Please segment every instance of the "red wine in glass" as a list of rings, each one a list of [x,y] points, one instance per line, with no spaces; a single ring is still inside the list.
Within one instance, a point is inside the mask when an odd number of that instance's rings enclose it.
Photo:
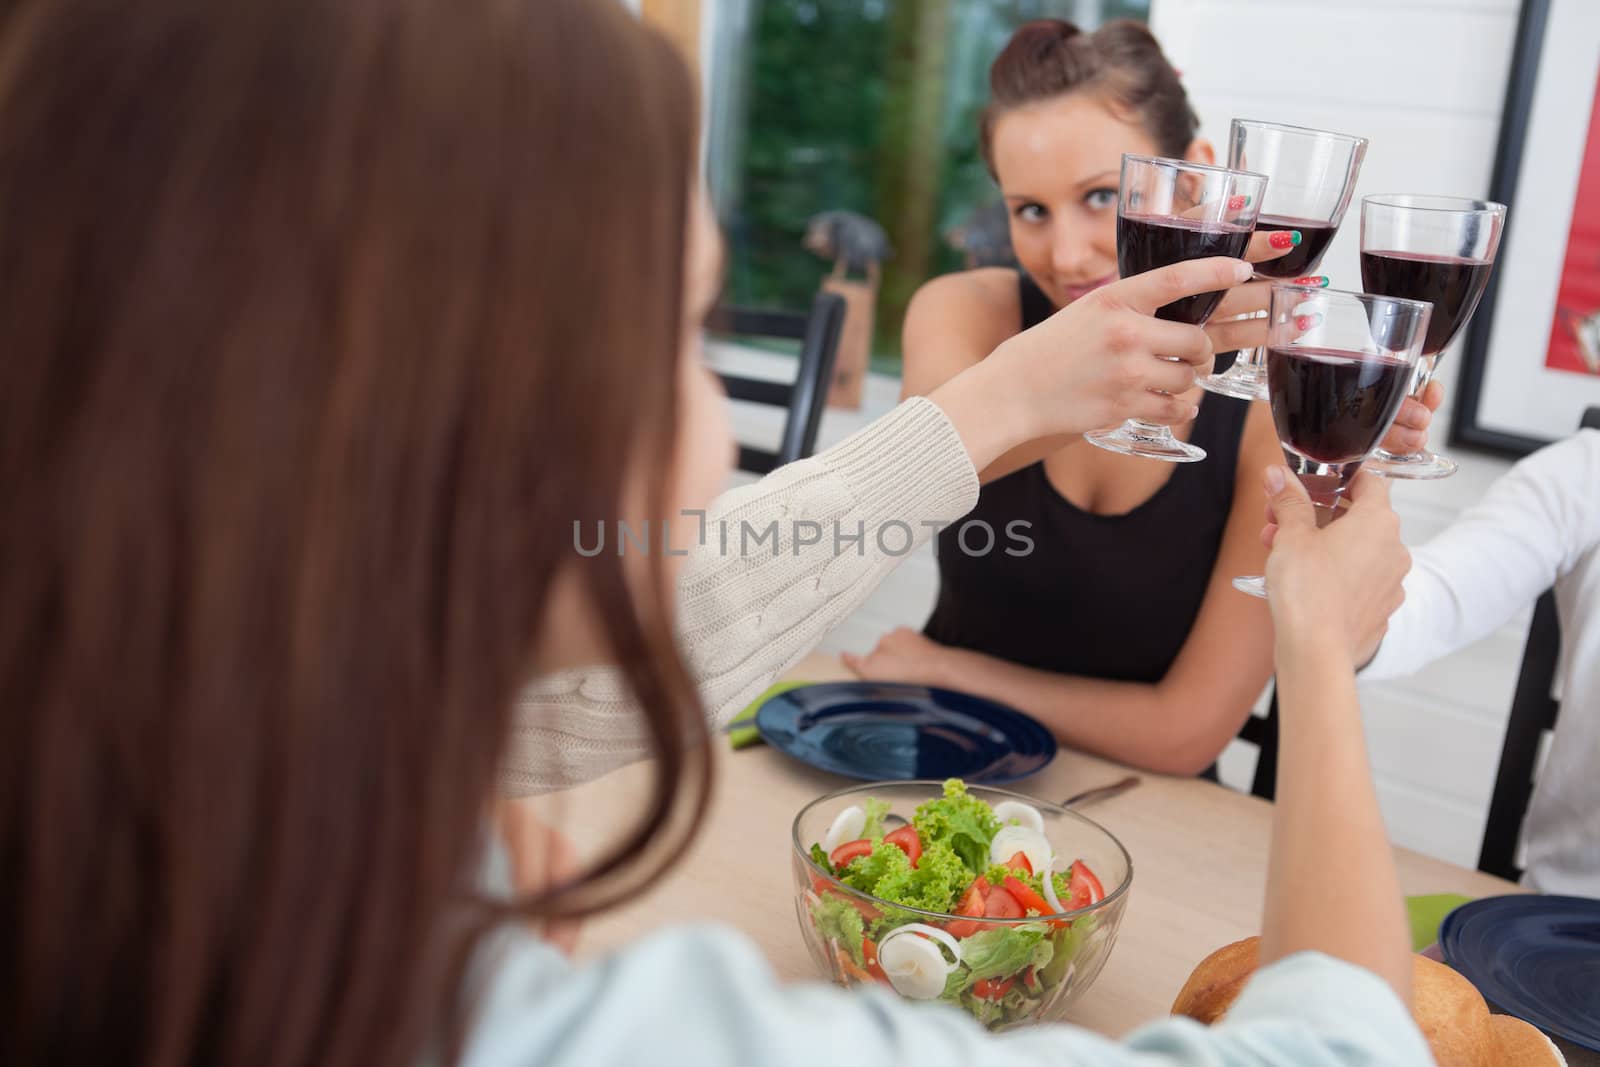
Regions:
[[[1341,485],[1382,439],[1406,395],[1414,367],[1404,359],[1375,357],[1329,348],[1302,346],[1289,348],[1268,346],[1267,357],[1269,400],[1279,438],[1286,448],[1307,459],[1329,466],[1349,465],[1348,471],[1338,471]]]
[[[1395,251],[1363,251],[1360,258],[1363,287],[1371,293],[1431,302],[1433,310],[1423,350],[1424,356],[1434,356],[1443,350],[1471,317],[1486,287],[1492,264],[1487,261],[1447,256]]]
[[[1275,279],[1293,279],[1314,273],[1337,232],[1338,226],[1325,221],[1263,214],[1258,217],[1255,229],[1259,231],[1298,230],[1302,238],[1301,243],[1279,258],[1261,262],[1254,265],[1257,275]]]
[[[1204,223],[1183,218],[1119,215],[1117,237],[1119,274],[1125,278],[1182,261],[1213,256],[1241,257],[1253,232],[1251,228]],[[1157,318],[1203,326],[1226,293],[1219,290],[1180,299],[1156,309]]]

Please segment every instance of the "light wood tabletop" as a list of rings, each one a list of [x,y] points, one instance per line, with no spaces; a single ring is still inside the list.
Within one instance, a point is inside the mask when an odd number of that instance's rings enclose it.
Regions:
[[[1270,804],[1204,781],[1144,774],[1141,787],[1086,808],[1084,813],[1119,837],[1134,860],[1133,888],[1118,940],[1098,981],[1069,1009],[1068,1020],[1114,1037],[1165,1013],[1197,961],[1222,944],[1259,932],[1270,827]],[[577,949],[581,958],[606,952],[666,924],[707,919],[731,925],[754,940],[784,979],[819,978],[801,937],[794,905],[790,836],[793,817],[809,801],[850,782],[809,768],[764,745],[734,752],[718,737],[715,791],[706,822],[686,855],[658,884],[632,904],[585,924]],[[539,798],[534,807],[575,839],[582,855],[599,850],[641,812],[651,767],[639,764],[570,791]],[[1395,852],[1405,894],[1456,893],[1477,897],[1519,891],[1512,883],[1401,849]],[[1126,767],[1064,749],[1043,772],[1007,788],[1052,802],[1126,776]],[[851,677],[832,657],[812,656],[787,676],[816,682]]]

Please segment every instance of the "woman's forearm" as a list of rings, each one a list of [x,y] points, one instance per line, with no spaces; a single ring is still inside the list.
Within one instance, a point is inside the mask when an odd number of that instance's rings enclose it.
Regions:
[[[1193,775],[1212,764],[1239,723],[1217,724],[1222,715],[1213,715],[1190,699],[1181,700],[1165,685],[1110,680],[1038,670],[965,649],[946,649],[938,683],[966,690],[1020,708],[1045,723],[1060,740],[1075,749],[1162,774]]]
[[[1412,973],[1407,927],[1393,856],[1372,784],[1352,664],[1335,640],[1305,640],[1279,647],[1277,685],[1284,716],[1262,942],[1263,963],[1301,951],[1319,951],[1369,969],[1389,983],[1409,1005]]]

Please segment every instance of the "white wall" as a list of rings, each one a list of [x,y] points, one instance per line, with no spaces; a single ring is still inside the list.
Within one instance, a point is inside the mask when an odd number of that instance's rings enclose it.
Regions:
[[[1352,210],[1323,266],[1335,287],[1358,288],[1358,202],[1365,193],[1400,192],[1487,195],[1519,4],[1512,0],[1153,0],[1151,25],[1183,76],[1209,136],[1224,156],[1229,122],[1233,117],[1275,120],[1366,136],[1371,142]],[[1526,627],[1526,619],[1405,681],[1363,687],[1364,707],[1384,813],[1396,842],[1457,862],[1474,865]],[[1395,499],[1409,544],[1426,540],[1479,494],[1508,464],[1468,452],[1451,451],[1463,468],[1455,477],[1437,482],[1395,484]],[[1441,378],[1453,399],[1457,352],[1442,363]],[[1449,400],[1435,436],[1443,444]],[[1224,764],[1236,776],[1249,759]]]

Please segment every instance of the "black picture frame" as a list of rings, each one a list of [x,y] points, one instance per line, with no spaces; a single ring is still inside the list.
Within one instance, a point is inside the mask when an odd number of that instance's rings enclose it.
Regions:
[[[1510,72],[1488,199],[1513,206],[1535,92],[1536,79],[1552,0],[1523,0],[1512,51]],[[1486,369],[1502,271],[1493,272],[1468,332],[1449,434],[1449,444],[1515,457],[1523,456],[1551,442],[1538,438],[1490,429],[1477,422],[1484,373]],[[1516,224],[1515,217],[1507,220],[1507,230]]]

